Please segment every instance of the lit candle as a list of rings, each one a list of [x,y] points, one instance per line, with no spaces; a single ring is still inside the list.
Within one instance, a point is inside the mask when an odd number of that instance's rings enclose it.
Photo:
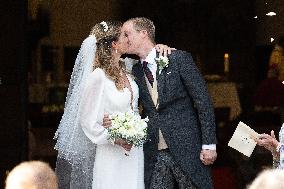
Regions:
[[[225,74],[229,73],[229,55],[230,54],[226,53],[224,55],[224,72]]]

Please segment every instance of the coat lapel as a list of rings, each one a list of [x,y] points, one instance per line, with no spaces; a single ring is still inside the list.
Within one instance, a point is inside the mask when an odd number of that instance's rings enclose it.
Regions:
[[[163,94],[164,94],[163,92],[165,84],[166,80],[165,82],[165,70],[162,70],[160,74],[159,71],[160,71],[159,69],[159,65],[157,65],[156,77],[157,83],[158,100],[159,104],[162,102]],[[159,54],[160,53],[156,52],[156,56],[158,59]]]

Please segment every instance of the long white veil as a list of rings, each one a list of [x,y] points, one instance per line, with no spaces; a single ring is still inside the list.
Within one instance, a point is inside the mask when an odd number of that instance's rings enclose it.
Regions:
[[[95,152],[96,145],[89,140],[84,133],[79,123],[79,108],[81,101],[83,89],[85,88],[86,80],[88,76],[93,70],[93,66],[96,50],[96,36],[91,35],[84,40],[77,56],[71,77],[65,104],[64,113],[54,137],[57,141],[55,147],[58,152],[56,167],[56,173],[58,177],[59,187],[60,189],[64,188],[73,189],[82,188],[87,189],[92,187],[93,166],[94,162]]]

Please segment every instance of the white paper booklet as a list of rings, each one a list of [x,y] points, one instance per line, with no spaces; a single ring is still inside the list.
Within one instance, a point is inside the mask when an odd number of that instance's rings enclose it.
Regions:
[[[260,135],[248,126],[242,122],[239,122],[239,123],[233,135],[228,144],[229,147],[233,148],[247,156],[250,157],[257,143],[252,139],[254,138],[258,138],[259,136]]]

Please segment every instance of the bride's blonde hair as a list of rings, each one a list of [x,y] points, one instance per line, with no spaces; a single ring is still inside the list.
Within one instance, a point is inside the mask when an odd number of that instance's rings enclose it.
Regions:
[[[97,40],[97,47],[96,54],[94,62],[94,69],[99,68],[103,69],[108,77],[115,82],[115,84],[118,90],[122,90],[124,87],[124,83],[123,79],[120,74],[122,68],[121,63],[119,63],[119,67],[114,66],[113,58],[112,53],[112,42],[117,42],[121,33],[121,31],[122,23],[118,22],[112,22],[108,21],[106,22],[102,22],[95,25],[92,29],[90,34],[95,36]]]

